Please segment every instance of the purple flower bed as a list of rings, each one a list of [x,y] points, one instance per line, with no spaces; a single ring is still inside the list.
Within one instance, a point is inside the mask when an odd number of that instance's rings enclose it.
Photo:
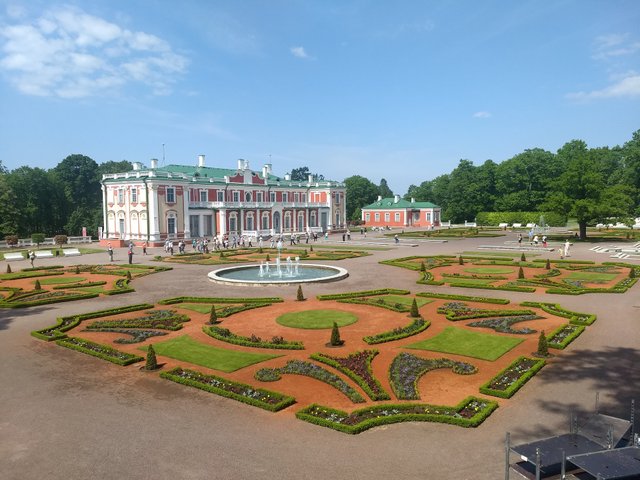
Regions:
[[[525,321],[540,319],[545,318],[534,314],[529,315],[525,315],[506,317],[489,318],[481,321],[473,322],[469,323],[467,326],[483,328],[489,328],[493,329],[497,332],[515,334],[529,334],[536,333],[536,330],[527,327],[520,329],[510,328],[513,324]]]
[[[404,352],[395,357],[390,367],[390,380],[391,386],[397,398],[403,400],[416,400],[421,399],[417,390],[417,383],[421,376],[432,370],[443,368],[452,368],[455,373],[463,375],[473,374],[477,372],[477,368],[473,365],[465,362],[459,362],[444,358],[436,359],[424,359],[409,353]]]
[[[518,357],[514,362],[488,382],[480,387],[480,392],[484,394],[491,395],[503,398],[509,398],[531,378],[545,365],[545,361],[541,359],[535,359],[524,357]]]

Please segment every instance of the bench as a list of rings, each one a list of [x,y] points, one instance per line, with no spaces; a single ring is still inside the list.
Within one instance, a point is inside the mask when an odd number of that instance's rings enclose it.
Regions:
[[[511,226],[514,228],[522,228],[522,224],[520,223],[515,223]]]
[[[3,258],[7,261],[24,260],[25,258],[23,254],[18,252],[14,253],[5,253]]]
[[[46,258],[50,258],[54,257],[54,255],[51,250],[40,250],[34,252],[37,259]]]
[[[76,248],[68,248],[66,249],[62,249],[63,254],[65,257],[70,256],[77,256],[81,255],[81,252]]]
[[[507,223],[500,223],[498,226],[501,228],[506,228],[510,225]]]

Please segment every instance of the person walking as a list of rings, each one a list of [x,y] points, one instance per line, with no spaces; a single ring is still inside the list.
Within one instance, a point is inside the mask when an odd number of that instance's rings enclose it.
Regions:
[[[394,239],[396,244],[399,244],[399,238],[397,234],[395,236],[394,234]]]
[[[132,264],[133,254],[134,254],[133,250],[133,246],[134,245],[130,244],[128,252],[128,263],[131,264]]]
[[[145,241],[142,246],[143,251],[143,255],[147,255],[147,249],[148,243]]]
[[[109,258],[109,262],[112,263],[113,263],[113,256],[114,252],[112,247],[110,242],[109,242],[107,251]]]
[[[36,251],[28,251],[28,257],[30,261],[31,266],[33,269],[34,265],[34,261],[36,257],[35,252]]]

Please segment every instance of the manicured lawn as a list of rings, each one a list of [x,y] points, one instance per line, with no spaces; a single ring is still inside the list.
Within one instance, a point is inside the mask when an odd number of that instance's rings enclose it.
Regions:
[[[84,281],[87,279],[80,277],[69,277],[55,276],[57,277],[46,278],[40,279],[40,285],[46,285],[74,283],[79,283]]]
[[[469,273],[482,274],[506,274],[515,272],[513,268],[503,267],[471,267],[469,268],[465,268],[464,271]]]
[[[182,308],[194,311],[201,313],[206,314],[211,312],[212,304],[202,303],[183,303],[178,306]]]
[[[415,297],[417,304],[417,306],[420,307],[433,301],[432,299],[420,298],[411,296],[393,295],[385,295],[381,296],[377,296],[372,299],[374,301],[380,298],[384,300],[385,303],[393,305],[397,303],[406,306],[411,306],[411,305]]]
[[[229,373],[251,365],[281,356],[281,355],[262,354],[229,350],[215,347],[197,342],[188,335],[184,335],[167,341],[153,344],[155,351],[159,355]],[[140,350],[146,350],[145,346]]]
[[[524,339],[469,331],[464,329],[449,326],[438,335],[432,338],[413,344],[407,346],[406,348],[425,350],[446,353],[456,354],[484,360],[494,361],[525,340]]]
[[[460,283],[465,284],[484,285],[491,286],[494,281],[495,283],[498,279],[493,280],[491,279],[484,279],[466,278],[462,279],[462,278],[458,279],[454,277],[447,277],[443,279],[452,286]]]
[[[91,286],[93,287],[89,287],[79,288],[78,290],[89,293],[103,293],[104,291],[104,286]]]
[[[572,272],[566,277],[568,280],[572,280],[585,282],[592,283],[606,283],[611,281],[616,278],[617,275],[612,273],[590,272],[575,271],[577,272]]]
[[[347,312],[336,310],[307,310],[309,311],[293,312],[287,313],[280,316],[275,321],[281,325],[294,328],[311,329],[327,329],[332,328],[334,321],[339,326],[345,326],[356,322],[358,319],[356,315]]]

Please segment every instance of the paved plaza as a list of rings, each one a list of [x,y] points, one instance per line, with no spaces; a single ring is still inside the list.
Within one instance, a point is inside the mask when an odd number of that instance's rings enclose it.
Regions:
[[[53,324],[55,317],[182,295],[205,296],[279,296],[295,300],[297,287],[239,287],[213,284],[206,278],[211,266],[170,264],[174,270],[134,279],[135,293],[22,309],[0,309],[0,479],[268,479],[471,479],[504,479],[504,434],[510,431],[513,444],[569,431],[569,411],[592,411],[598,391],[602,413],[628,418],[632,398],[640,405],[640,286],[636,285],[625,294],[547,295],[417,285],[418,273],[377,263],[381,260],[413,255],[456,254],[490,243],[501,244],[507,238],[453,240],[446,243],[413,241],[412,246],[370,235],[366,242],[388,242],[389,251],[373,251],[371,256],[328,263],[349,269],[349,278],[336,283],[304,285],[305,296],[389,287],[420,291],[426,290],[509,298],[513,303],[528,300],[556,302],[569,309],[598,314],[598,320],[509,400],[499,400],[500,406],[479,428],[469,429],[443,424],[413,422],[380,427],[352,436],[297,420],[288,409],[275,414],[211,394],[163,380],[155,373],[143,373],[135,366],[125,368],[30,337],[30,332]],[[74,257],[37,260],[39,265],[66,265],[107,263],[107,252]],[[590,251],[591,244],[577,244],[572,247],[572,259],[608,261],[610,257]],[[145,257],[138,247],[134,262],[152,263],[152,256],[165,253],[158,247]],[[126,249],[116,250],[115,262],[127,263]],[[11,264],[14,271],[29,265],[25,262]],[[352,246],[364,243],[356,233]]]

